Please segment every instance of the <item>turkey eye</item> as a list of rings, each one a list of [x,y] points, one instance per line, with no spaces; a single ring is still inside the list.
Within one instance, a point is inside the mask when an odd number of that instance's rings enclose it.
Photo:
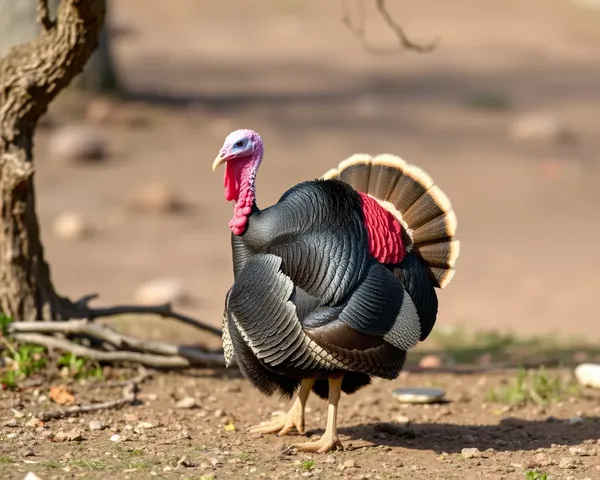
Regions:
[[[236,147],[243,147],[244,145],[244,141],[242,140],[237,141],[234,145]]]

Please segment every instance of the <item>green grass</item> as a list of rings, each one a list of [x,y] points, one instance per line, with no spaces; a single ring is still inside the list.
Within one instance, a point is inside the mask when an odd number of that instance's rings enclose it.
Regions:
[[[79,379],[86,378],[90,378],[103,379],[103,371],[99,364],[96,362],[87,358],[77,356],[69,352],[62,355],[58,360],[58,366],[63,368],[65,375]]]
[[[475,363],[480,363],[484,355],[493,363],[507,363],[518,365],[530,362],[544,362],[567,366],[576,363],[573,358],[574,354],[585,354],[592,361],[599,356],[597,346],[580,339],[571,339],[552,335],[525,337],[510,333],[495,331],[475,331],[461,327],[434,329],[428,338],[414,349],[409,352],[409,361],[416,364],[424,356],[429,354],[438,355],[458,365],[471,365]]]
[[[527,480],[550,480],[551,477],[548,474],[539,472],[534,470],[530,470],[525,473],[525,476]]]
[[[310,459],[302,461],[301,465],[301,469],[304,471],[309,471],[313,470],[316,466],[316,462],[314,460]]]
[[[47,364],[45,348],[37,345],[25,344],[14,346],[4,337],[2,337],[8,354],[5,358],[7,359],[7,366],[0,375],[0,382],[5,389],[17,389],[19,382],[39,372],[45,368]]]
[[[0,464],[8,464],[13,463],[13,459],[9,456],[4,455],[0,455]]]
[[[57,469],[64,465],[59,461],[57,460],[47,460],[40,462],[39,466],[52,469]]]
[[[543,368],[535,370],[527,371],[523,369],[519,369],[516,378],[510,382],[507,386],[489,390],[487,395],[488,401],[513,405],[535,404],[543,406],[563,400],[568,397],[577,395],[580,391],[579,387],[574,381],[568,380],[556,374],[551,374]]]
[[[69,464],[72,466],[84,469],[91,470],[101,470],[108,469],[109,467],[106,462],[99,460],[72,460]]]

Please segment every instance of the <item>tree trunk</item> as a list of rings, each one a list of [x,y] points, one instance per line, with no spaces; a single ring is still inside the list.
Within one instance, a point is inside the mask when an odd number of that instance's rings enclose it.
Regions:
[[[41,31],[41,27],[36,20],[36,10],[37,0],[0,0],[0,58],[6,55],[12,47],[29,41],[37,37]],[[82,73],[77,76],[71,84],[70,88],[88,93],[114,93],[120,91],[120,86],[114,64],[107,24],[101,31],[98,47],[86,64]],[[55,17],[60,0],[48,0],[51,18]]]
[[[33,136],[38,120],[46,111],[49,104],[81,71],[97,45],[105,14],[105,0],[63,0],[59,8],[56,21],[49,20],[46,0],[38,0],[40,22],[44,27],[40,36],[23,45],[16,46],[0,63],[0,223],[0,308],[2,313],[18,320],[60,319],[69,316],[65,309],[69,302],[57,295],[52,284],[49,267],[44,257],[35,206],[33,155]],[[6,0],[5,5],[26,3],[21,0]]]

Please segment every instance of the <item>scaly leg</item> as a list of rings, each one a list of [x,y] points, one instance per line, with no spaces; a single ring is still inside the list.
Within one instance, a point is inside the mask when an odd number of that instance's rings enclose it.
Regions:
[[[319,440],[314,442],[306,442],[291,446],[301,451],[317,453],[326,453],[336,449],[343,450],[343,447],[337,435],[337,408],[341,393],[342,377],[336,378],[329,378],[329,399],[327,423],[325,432]]]
[[[251,433],[278,433],[280,435],[287,435],[295,426],[299,433],[304,433],[305,423],[305,406],[312,387],[314,383],[314,379],[304,379],[301,383],[299,393],[287,414],[280,415],[270,421],[264,422],[258,425],[253,426],[249,431]]]

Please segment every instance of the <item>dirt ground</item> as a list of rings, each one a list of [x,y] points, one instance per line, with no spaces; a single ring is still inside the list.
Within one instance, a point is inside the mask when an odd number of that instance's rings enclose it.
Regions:
[[[342,25],[340,2],[285,0],[228,1],[224,2],[121,0],[109,3],[116,30],[115,55],[124,83],[138,99],[119,108],[138,122],[114,121],[92,126],[105,138],[111,155],[96,165],[74,165],[52,157],[49,146],[57,127],[79,122],[75,117],[54,111],[55,127],[39,131],[36,151],[38,206],[46,249],[57,288],[72,298],[98,291],[101,304],[131,303],[140,284],[157,278],[174,277],[183,281],[193,298],[179,309],[219,326],[224,296],[232,281],[227,223],[232,210],[223,197],[221,172],[213,174],[209,167],[227,132],[247,126],[262,133],[267,152],[258,179],[259,204],[269,205],[294,183],[317,176],[353,152],[393,152],[424,168],[449,195],[458,214],[462,251],[454,281],[440,296],[439,328],[462,324],[468,329],[510,330],[522,335],[555,333],[562,337],[599,338],[597,301],[592,300],[600,280],[598,204],[600,199],[598,112],[600,108],[600,10],[567,0],[452,1],[389,2],[391,11],[417,42],[441,37],[440,46],[431,54],[369,55]],[[592,391],[550,406],[509,409],[486,401],[486,391],[511,375],[410,374],[392,382],[381,381],[341,402],[341,426],[346,451],[326,456],[289,455],[281,451],[288,439],[250,436],[242,430],[287,404],[264,398],[240,378],[196,372],[185,375],[161,375],[141,385],[141,405],[75,419],[49,422],[42,430],[24,426],[27,417],[1,429],[0,468],[3,478],[21,478],[30,470],[45,478],[144,478],[330,477],[369,478],[523,478],[527,469],[550,473],[553,479],[600,479],[600,394]],[[194,207],[184,214],[145,215],[127,209],[128,200],[142,187],[157,180],[166,182]],[[204,341],[203,335],[162,321],[117,321],[117,327],[163,341]],[[510,129],[532,114],[555,120],[576,134],[572,142],[561,141],[545,127],[542,140],[520,141]],[[395,387],[434,385],[446,387],[450,404],[403,407],[389,394]],[[97,228],[97,235],[84,241],[67,241],[52,234],[52,226],[59,213],[76,210]],[[11,423],[13,407],[35,413],[39,400],[30,389],[20,395],[2,393],[2,424]],[[373,43],[394,49],[394,37],[369,8],[368,38]],[[312,399],[308,427],[314,434],[324,427],[326,404]],[[82,429],[84,441],[55,443],[43,431]],[[77,399],[87,401],[118,396],[118,392],[76,386]],[[199,409],[174,410],[176,399],[188,395],[198,397]],[[479,447],[485,458],[463,459],[464,447]],[[106,421],[108,430],[88,431],[90,420]],[[413,422],[406,430],[393,423],[401,413]],[[174,468],[184,454],[194,466]],[[108,440],[115,432],[127,440],[119,444]],[[582,424],[569,425],[568,418],[585,416]],[[139,422],[151,422],[153,428],[139,429]]]

